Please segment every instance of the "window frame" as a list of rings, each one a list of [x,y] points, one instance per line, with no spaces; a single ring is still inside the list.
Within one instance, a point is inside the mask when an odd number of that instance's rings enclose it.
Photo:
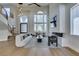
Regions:
[[[48,31],[47,30],[45,31],[44,27],[45,27],[45,23],[47,25],[47,22],[44,22],[44,17],[45,17],[45,15],[47,16],[46,14],[43,13],[43,14],[38,14],[38,11],[37,14],[34,15],[34,18],[36,16],[36,23],[35,20],[34,20],[34,25],[36,24],[43,24],[43,28],[44,30],[43,30],[43,33]],[[37,22],[37,17],[38,17],[38,15],[43,15],[43,22]],[[37,30],[35,31],[35,28],[34,28],[34,32],[39,32]],[[36,29],[37,29],[37,26],[36,26]],[[47,18],[47,17],[46,17]],[[35,19],[35,18],[34,19]],[[35,27],[35,26],[34,26]]]
[[[74,22],[75,18],[79,17],[79,15],[77,15],[78,12],[76,8],[79,7],[79,4],[75,4],[74,6],[70,8],[70,34],[73,35],[79,36],[79,33],[74,33]],[[76,11],[74,11],[75,8]],[[75,13],[75,14],[74,15],[74,13]],[[76,31],[76,30],[75,29],[75,31]]]
[[[26,16],[27,18],[27,22],[21,22],[21,19],[20,22],[20,33],[27,33],[28,31],[28,16]],[[27,26],[27,32],[21,32],[21,24],[26,24]],[[21,15],[20,18],[22,17]],[[24,14],[23,16],[25,16]]]
[[[20,23],[20,33],[27,33],[28,31],[28,24],[26,23]],[[22,24],[26,24],[27,26],[27,31],[25,32],[21,32],[21,26]]]
[[[9,9],[9,12],[11,12],[11,9],[6,7],[2,8],[2,14],[8,17],[12,16],[11,15],[11,13],[8,13],[7,9]]]

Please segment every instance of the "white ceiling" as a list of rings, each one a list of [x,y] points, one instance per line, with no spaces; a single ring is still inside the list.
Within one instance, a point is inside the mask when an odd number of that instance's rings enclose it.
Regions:
[[[19,4],[17,3],[3,3],[0,5],[7,6],[17,6]],[[36,3],[39,4],[41,6],[48,6],[50,4],[48,3]],[[28,4],[30,3],[23,3],[23,6],[29,6]],[[32,6],[37,6],[33,4],[33,5],[29,5],[31,6],[34,7]]]

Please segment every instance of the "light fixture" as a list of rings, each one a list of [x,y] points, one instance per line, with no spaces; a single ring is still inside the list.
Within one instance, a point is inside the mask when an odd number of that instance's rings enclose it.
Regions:
[[[19,14],[18,15],[18,16],[22,16],[23,14],[22,9],[23,11],[23,3],[18,3],[18,6],[17,6]]]

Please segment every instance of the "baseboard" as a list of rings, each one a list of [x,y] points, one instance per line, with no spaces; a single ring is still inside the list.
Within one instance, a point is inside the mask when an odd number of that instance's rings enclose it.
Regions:
[[[74,55],[79,56],[79,52],[78,52],[73,49],[69,47],[63,47],[69,50],[70,51],[72,52],[70,53],[76,54]]]
[[[0,41],[9,41],[6,39],[0,39]]]

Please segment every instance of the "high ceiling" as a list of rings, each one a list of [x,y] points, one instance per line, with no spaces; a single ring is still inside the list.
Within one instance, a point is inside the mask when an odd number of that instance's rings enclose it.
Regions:
[[[7,6],[17,6],[19,4],[17,3],[3,3],[0,5]],[[36,3],[39,4],[41,6],[48,6],[50,4],[46,3]],[[29,6],[29,5],[27,5],[31,3],[23,3],[23,7],[24,6],[30,7]],[[32,7],[37,5],[32,4],[33,5],[30,5]]]

